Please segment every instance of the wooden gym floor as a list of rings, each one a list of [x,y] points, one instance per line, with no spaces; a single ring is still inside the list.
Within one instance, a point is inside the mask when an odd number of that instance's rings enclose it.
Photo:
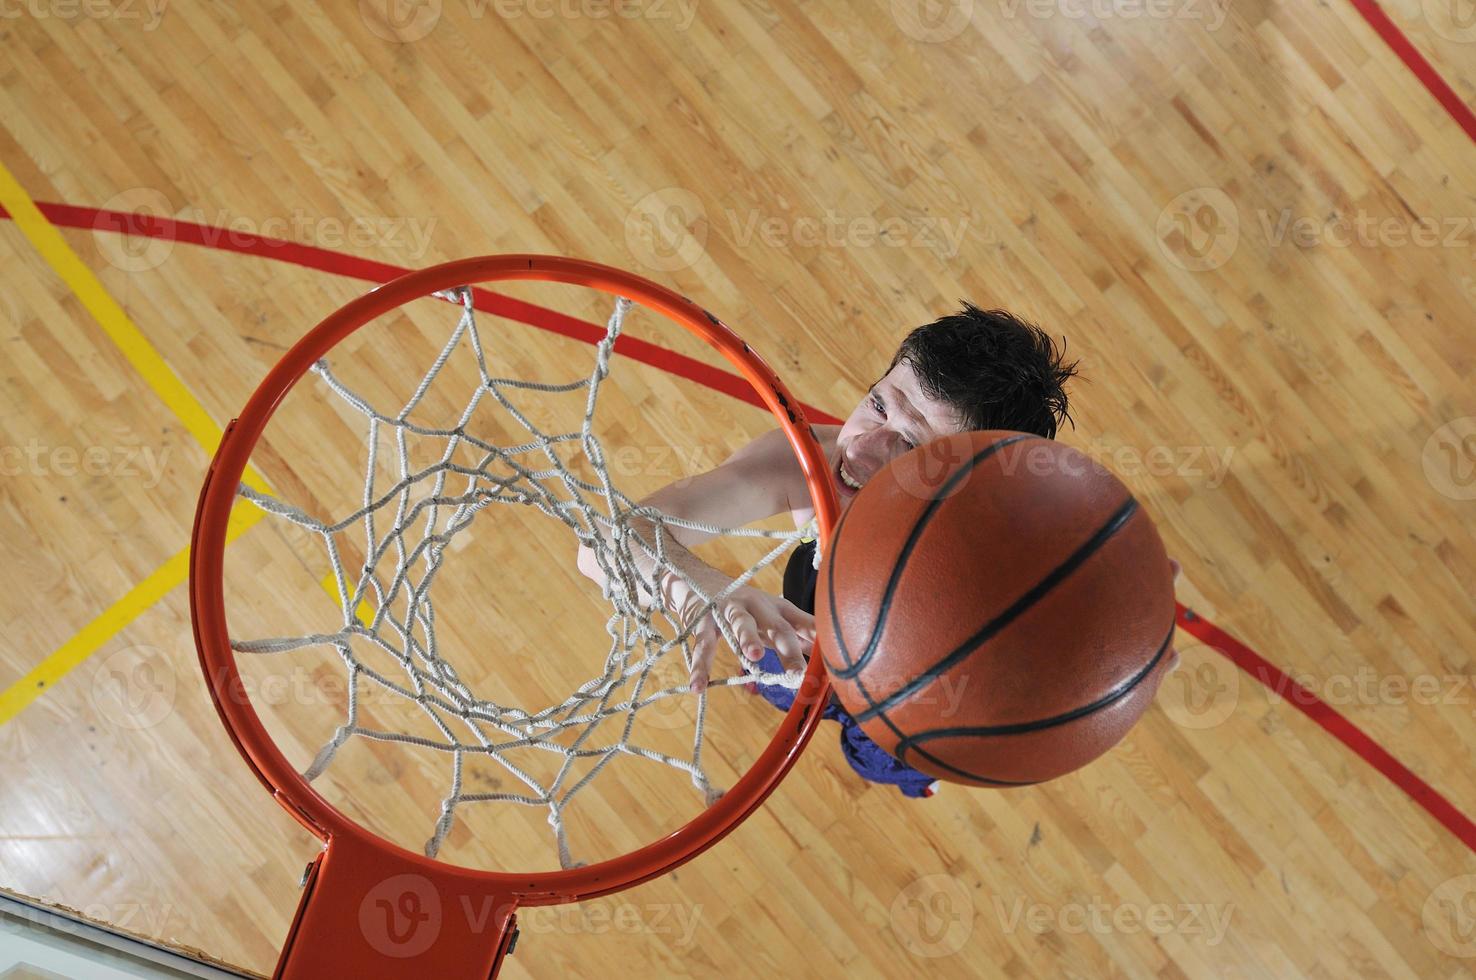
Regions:
[[[1469,976],[1476,972],[1475,558],[1476,34],[1469,0],[1112,3],[663,0],[294,4],[27,0],[0,19],[4,386],[0,396],[0,617],[0,885],[261,972],[271,971],[315,843],[260,790],[217,721],[198,677],[183,580],[194,498],[218,433],[284,347],[331,310],[397,269],[501,250],[564,253],[626,267],[692,295],[738,329],[810,405],[844,416],[907,331],[968,299],[1040,322],[1082,360],[1066,441],[1093,452],[1127,480],[1185,566],[1183,664],[1141,725],[1103,761],[1050,785],[1005,794],[949,788],[923,802],[854,779],[828,725],[769,804],[723,844],[672,876],[576,910],[532,910],[505,976]],[[762,411],[646,365],[625,364],[619,425],[635,456],[630,486],[646,491],[682,474],[655,451],[674,444],[707,466],[771,423]],[[539,587],[486,611],[530,648],[591,596],[572,568],[573,548],[515,555]],[[516,322],[503,328],[523,370],[561,376],[589,347]],[[283,540],[258,527],[233,546],[249,567],[277,569]],[[289,480],[313,454],[307,438],[269,477]],[[648,325],[650,339],[696,355],[694,344]],[[772,721],[749,701],[739,718]]]

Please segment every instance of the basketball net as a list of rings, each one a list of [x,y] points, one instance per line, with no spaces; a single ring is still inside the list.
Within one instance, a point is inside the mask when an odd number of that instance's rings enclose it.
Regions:
[[[381,410],[339,380],[325,358],[312,368],[318,382],[365,420],[367,456],[361,506],[340,517],[320,516],[240,483],[236,492],[268,514],[316,534],[324,547],[341,616],[317,632],[296,636],[230,640],[237,654],[275,655],[308,648],[331,648],[348,671],[345,718],[302,775],[310,782],[325,773],[344,744],[354,737],[411,746],[446,756],[448,771],[438,819],[423,848],[426,856],[436,857],[462,805],[503,803],[546,809],[563,868],[575,867],[563,814],[578,793],[618,759],[637,759],[684,771],[709,806],[721,796],[702,764],[707,693],[693,694],[685,684],[663,688],[652,676],[663,661],[678,657],[691,669],[695,628],[722,598],[746,583],[804,537],[815,536],[815,524],[789,532],[712,526],[663,514],[630,498],[612,483],[603,446],[592,430],[602,385],[631,300],[617,298],[589,376],[554,385],[492,376],[469,287],[433,294],[461,308],[449,338],[409,399],[394,412]],[[465,684],[438,642],[433,587],[445,570],[451,544],[494,505],[533,507],[568,529],[594,556],[605,578],[603,596],[610,608],[602,656],[590,651],[594,677],[561,697],[530,705],[501,704]],[[720,593],[708,594],[667,558],[674,529],[775,540],[772,548]],[[412,413],[460,350],[473,356],[481,382],[466,395],[459,421],[446,429],[411,422]],[[678,756],[639,745],[635,724],[639,713],[668,698],[696,699],[690,755]],[[439,738],[376,729],[360,717],[360,697],[372,685],[375,694],[411,702],[430,719]],[[514,402],[528,393],[585,401],[579,430],[545,435]],[[526,789],[522,792],[468,792],[462,783],[465,764],[477,756],[497,762]],[[492,442],[473,420],[490,400],[514,421],[527,438],[513,446]],[[752,683],[798,687],[801,674],[770,674],[740,656],[742,675],[713,679],[708,690]],[[562,756],[553,777],[536,778],[510,754],[531,748]],[[669,601],[663,575],[679,575],[698,601],[678,612]],[[438,462],[415,469],[408,446],[412,439],[444,445]],[[398,665],[399,673],[372,668],[353,649],[354,640],[371,644]],[[395,446],[394,483],[379,487],[380,440]],[[361,535],[363,568],[346,568],[343,541]],[[577,477],[559,450],[579,458],[594,480]],[[723,616],[712,617],[731,650],[739,646]]]

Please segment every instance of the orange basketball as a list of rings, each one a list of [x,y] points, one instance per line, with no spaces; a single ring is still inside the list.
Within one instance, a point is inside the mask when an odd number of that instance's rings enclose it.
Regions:
[[[816,594],[818,644],[841,703],[876,743],[905,763],[936,778],[980,786],[1016,786],[1048,780],[1084,766],[1116,744],[1147,708],[1168,665],[1176,612],[1171,570],[1162,541],[1148,515],[1118,479],[1088,456],[1063,444],[1021,432],[965,432],[910,451],[873,476],[845,512],[820,570]]]

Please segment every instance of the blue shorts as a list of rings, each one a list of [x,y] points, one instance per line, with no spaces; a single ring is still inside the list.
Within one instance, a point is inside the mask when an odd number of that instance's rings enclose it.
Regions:
[[[934,778],[904,764],[876,745],[863,731],[855,719],[843,710],[832,694],[821,717],[837,721],[841,726],[840,745],[845,758],[856,773],[869,782],[896,786],[904,796],[914,798],[931,797]],[[794,700],[795,692],[782,686],[753,683],[749,687],[777,708],[788,711]],[[774,649],[766,649],[759,666],[765,673],[783,673],[783,668]]]

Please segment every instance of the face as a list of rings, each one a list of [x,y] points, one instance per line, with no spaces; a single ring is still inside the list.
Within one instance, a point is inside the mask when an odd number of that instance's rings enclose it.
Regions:
[[[927,396],[912,366],[903,361],[876,383],[846,420],[838,436],[836,456],[832,461],[833,474],[843,509],[856,496],[858,489],[892,460],[916,447],[964,430],[956,411],[945,402]]]

